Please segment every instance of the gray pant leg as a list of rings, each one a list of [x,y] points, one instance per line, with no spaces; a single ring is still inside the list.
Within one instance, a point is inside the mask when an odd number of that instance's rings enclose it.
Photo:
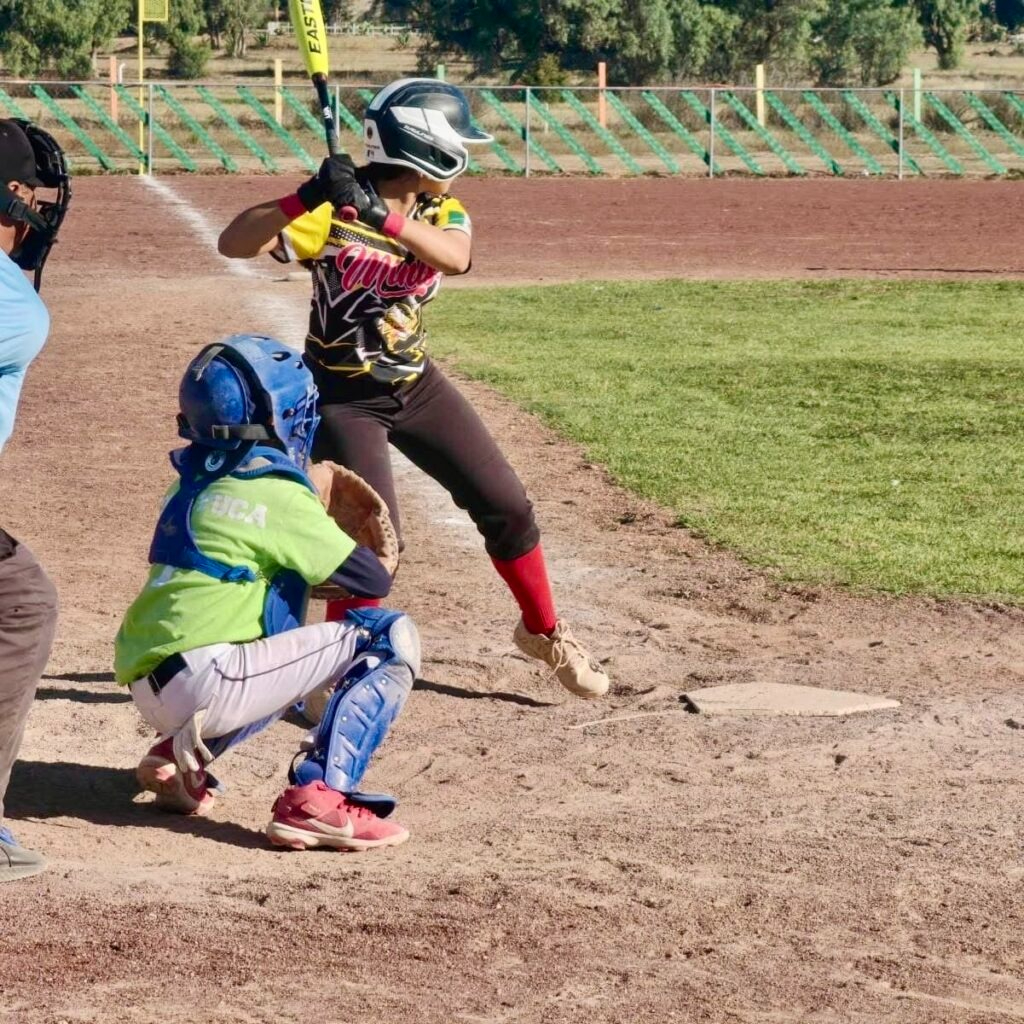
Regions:
[[[55,588],[29,549],[0,530],[0,825],[3,821],[3,800],[37,686],[50,654],[57,617],[57,597]]]

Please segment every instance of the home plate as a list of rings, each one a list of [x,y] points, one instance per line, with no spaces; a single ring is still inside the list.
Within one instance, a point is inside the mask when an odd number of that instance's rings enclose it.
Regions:
[[[899,701],[873,695],[798,685],[773,683],[747,683],[743,684],[729,684],[689,691],[682,697],[690,710],[699,713],[712,715],[719,714],[790,716],[839,716],[900,707]]]

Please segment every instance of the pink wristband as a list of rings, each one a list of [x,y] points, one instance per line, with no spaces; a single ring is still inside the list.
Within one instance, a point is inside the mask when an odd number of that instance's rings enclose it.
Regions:
[[[404,216],[396,212],[392,211],[387,215],[381,228],[381,233],[387,237],[392,238],[396,238],[401,232],[404,227],[406,220]]]
[[[293,193],[278,200],[278,205],[282,212],[292,221],[303,215],[307,212],[302,202],[297,194]]]

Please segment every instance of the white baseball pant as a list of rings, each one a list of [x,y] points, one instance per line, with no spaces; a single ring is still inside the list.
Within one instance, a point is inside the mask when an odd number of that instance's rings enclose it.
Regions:
[[[147,676],[133,683],[130,688],[134,702],[145,721],[163,736],[176,735],[189,723],[201,722],[198,738],[214,739],[262,720],[298,702],[322,685],[340,678],[348,669],[356,651],[358,626],[345,622],[327,622],[295,629],[267,638],[240,644],[215,644],[182,653],[186,666],[157,693]]]

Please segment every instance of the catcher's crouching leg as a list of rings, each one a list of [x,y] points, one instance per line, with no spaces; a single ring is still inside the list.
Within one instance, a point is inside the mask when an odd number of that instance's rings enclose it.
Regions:
[[[409,834],[399,823],[384,820],[395,808],[396,800],[385,794],[363,794],[357,789],[372,756],[405,703],[420,666],[420,642],[413,620],[400,612],[369,608],[351,611],[346,619],[359,625],[366,636],[355,659],[328,702],[311,748],[289,773],[292,785],[278,798],[267,834],[273,844],[301,849],[324,846],[347,850],[361,850],[403,842]]]

